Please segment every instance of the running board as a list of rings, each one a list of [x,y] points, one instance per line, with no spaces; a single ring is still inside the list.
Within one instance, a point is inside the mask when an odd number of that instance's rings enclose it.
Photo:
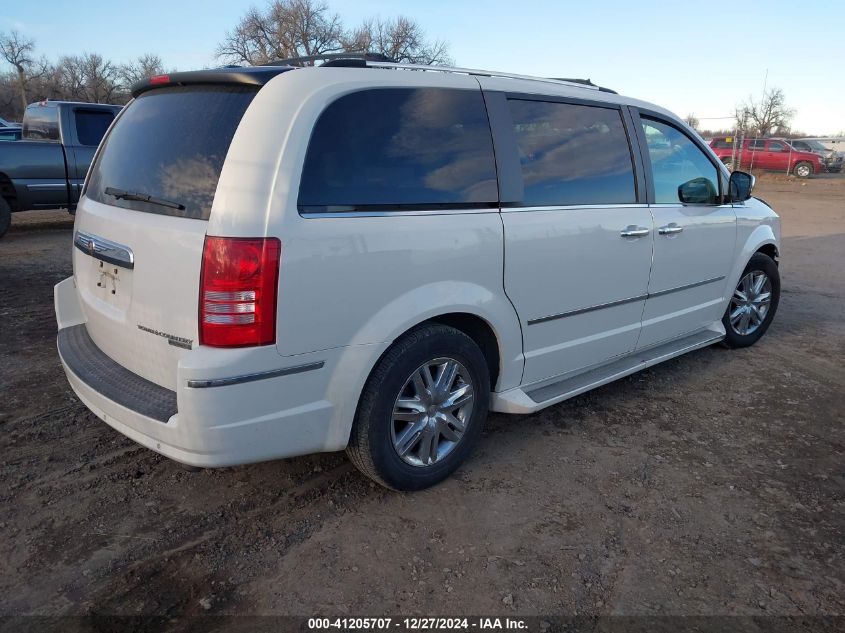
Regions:
[[[510,413],[531,413],[544,408],[675,357],[720,342],[725,335],[708,329],[683,338],[639,351],[582,373],[566,376],[556,381],[538,386],[530,386],[492,394],[491,410]]]

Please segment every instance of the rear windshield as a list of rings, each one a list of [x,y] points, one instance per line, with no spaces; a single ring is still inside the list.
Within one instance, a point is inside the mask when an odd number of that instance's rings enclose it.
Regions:
[[[257,91],[254,87],[210,86],[163,87],[143,94],[127,107],[105,140],[90,177],[85,194],[91,199],[114,206],[146,212],[207,220],[225,157],[238,124]],[[137,200],[148,196],[151,201]]]
[[[57,106],[34,104],[27,107],[23,120],[22,131],[22,137],[28,140],[60,141],[58,115],[58,110]]]

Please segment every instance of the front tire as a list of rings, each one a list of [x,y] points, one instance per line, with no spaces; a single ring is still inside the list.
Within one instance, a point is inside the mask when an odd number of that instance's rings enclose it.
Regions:
[[[11,221],[11,209],[6,199],[0,198],[0,238],[2,238],[10,227]]]
[[[801,178],[806,178],[810,177],[813,173],[813,167],[811,163],[805,161],[801,161],[795,165],[793,172],[796,177]]]
[[[448,477],[470,454],[479,437],[488,412],[490,392],[490,374],[484,355],[476,343],[460,330],[440,324],[429,324],[414,330],[397,341],[379,361],[365,385],[354,420],[347,452],[351,460],[360,471],[380,484],[396,490],[411,491],[430,487]]]
[[[780,291],[780,279],[777,265],[769,256],[758,252],[753,255],[745,268],[735,289],[722,320],[726,333],[724,344],[730,348],[743,348],[754,344],[764,335],[770,325],[778,307]]]

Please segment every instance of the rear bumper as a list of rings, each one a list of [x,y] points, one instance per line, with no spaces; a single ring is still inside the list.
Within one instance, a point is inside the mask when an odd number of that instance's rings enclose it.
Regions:
[[[55,286],[59,355],[69,383],[82,402],[103,421],[140,444],[177,461],[199,467],[222,467],[345,448],[360,387],[354,366],[364,362],[376,349],[342,348],[293,357],[280,357],[274,347],[228,350],[196,347],[179,366],[176,391],[168,390],[141,378],[103,354],[88,335],[72,277]],[[250,380],[231,383],[231,379],[250,375]]]
[[[100,350],[89,336],[85,324],[80,324],[58,330],[57,343],[59,355],[64,367],[80,382],[96,388],[103,397],[143,416],[166,424],[177,412],[177,398],[176,393],[144,379],[119,365]]]

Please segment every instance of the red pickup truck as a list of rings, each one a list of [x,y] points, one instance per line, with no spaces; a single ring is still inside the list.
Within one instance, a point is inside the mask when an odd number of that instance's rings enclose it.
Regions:
[[[733,169],[735,160],[740,168],[747,169],[756,168],[767,170],[786,171],[800,178],[806,178],[815,173],[824,173],[825,169],[819,155],[810,152],[795,150],[786,139],[753,139],[745,140],[741,147],[738,141],[734,150],[734,137],[717,137],[711,141],[710,146],[716,154],[729,168]]]

